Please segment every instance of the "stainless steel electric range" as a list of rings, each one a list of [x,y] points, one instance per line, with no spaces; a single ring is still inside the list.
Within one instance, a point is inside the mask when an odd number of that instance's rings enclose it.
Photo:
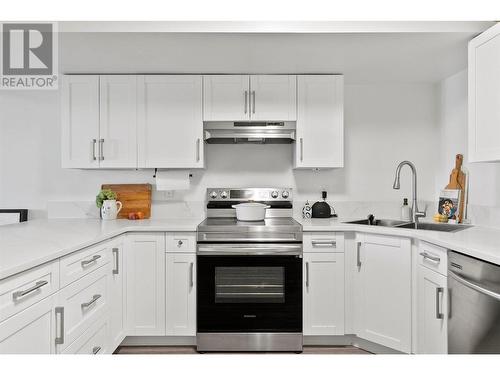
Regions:
[[[248,189],[213,188],[207,190],[207,219],[198,226],[197,243],[197,350],[201,352],[210,351],[302,351],[302,226],[292,218],[292,190],[280,188]],[[265,220],[256,222],[245,222],[236,220],[233,204],[250,201],[262,202],[269,205]]]

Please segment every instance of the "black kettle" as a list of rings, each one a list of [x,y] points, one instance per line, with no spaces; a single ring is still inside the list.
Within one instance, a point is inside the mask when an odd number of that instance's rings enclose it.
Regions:
[[[312,218],[324,218],[337,217],[337,215],[334,210],[326,201],[327,196],[327,192],[326,191],[322,191],[322,195],[323,201],[319,201],[317,202],[312,205]],[[333,214],[332,212],[333,209]]]

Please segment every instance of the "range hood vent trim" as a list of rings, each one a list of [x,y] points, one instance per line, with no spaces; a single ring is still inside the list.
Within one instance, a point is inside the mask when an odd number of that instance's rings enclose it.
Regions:
[[[242,143],[257,144],[282,144],[293,143],[296,139],[296,127],[295,122],[204,122],[204,139],[206,143],[213,144],[238,144]]]

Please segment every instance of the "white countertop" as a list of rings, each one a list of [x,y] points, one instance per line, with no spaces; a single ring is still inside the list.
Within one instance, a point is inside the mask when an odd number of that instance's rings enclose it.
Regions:
[[[127,232],[134,231],[152,232],[157,231],[196,231],[198,224],[202,221],[199,217],[194,219],[142,220],[133,221],[124,219],[111,221],[103,221],[99,219],[60,219],[36,220],[15,224],[0,226],[0,279],[28,269],[58,258],[83,248]]]
[[[0,226],[0,279],[4,278],[63,256],[83,248],[127,232],[153,232],[196,231],[198,224],[202,221],[200,217],[190,219],[157,219],[131,221],[127,220],[103,221],[99,219],[61,219],[35,220],[12,225]],[[345,224],[346,218],[318,219],[309,219],[295,218],[303,227],[303,231],[350,231],[398,236],[420,239],[500,265],[500,229],[481,227],[473,227],[454,233],[440,232],[349,224]]]

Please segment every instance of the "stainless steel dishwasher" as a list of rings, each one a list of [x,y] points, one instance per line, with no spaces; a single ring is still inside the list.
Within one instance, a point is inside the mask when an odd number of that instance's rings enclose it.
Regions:
[[[450,303],[448,325],[448,350],[450,354],[487,353],[500,353],[500,266],[495,265],[484,261],[455,252],[450,252],[448,259],[448,283]]]

